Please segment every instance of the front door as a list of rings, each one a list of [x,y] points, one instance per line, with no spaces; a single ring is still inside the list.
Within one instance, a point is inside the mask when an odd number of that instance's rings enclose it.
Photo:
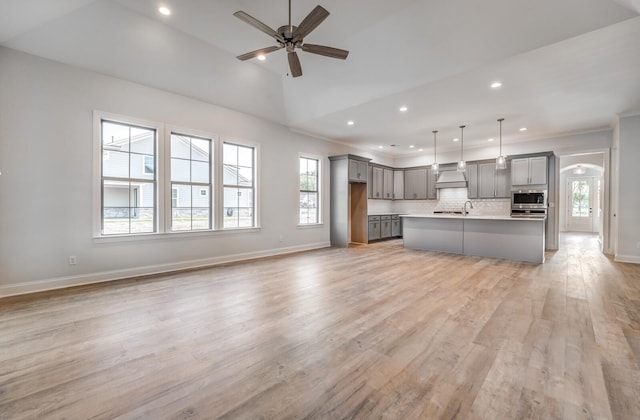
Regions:
[[[568,213],[567,218],[569,231],[588,232],[593,232],[594,221],[593,216],[596,191],[594,189],[594,177],[584,177],[574,178],[570,177],[567,181],[567,204]]]

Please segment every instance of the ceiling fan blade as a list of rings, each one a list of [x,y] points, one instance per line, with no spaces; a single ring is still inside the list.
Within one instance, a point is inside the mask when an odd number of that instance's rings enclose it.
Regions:
[[[292,77],[298,77],[302,75],[302,70],[300,62],[296,52],[290,52],[289,51],[288,56],[289,65]]]
[[[250,52],[237,56],[236,58],[242,61],[246,61],[246,60],[254,58],[260,55],[265,55],[283,48],[282,46],[270,46],[272,47],[268,47]]]
[[[319,5],[318,5],[305,17],[296,30],[294,34],[293,41],[294,44],[300,41],[307,35],[313,31],[318,25],[328,17],[330,13],[325,9]]]
[[[245,22],[261,31],[274,38],[278,41],[284,43],[285,41],[283,37],[274,30],[265,24],[253,17],[246,13],[242,11],[236,11],[233,15],[239,19]]]
[[[300,47],[303,51],[311,53],[339,59],[346,59],[350,51],[343,50],[326,46],[311,44],[305,44]]]

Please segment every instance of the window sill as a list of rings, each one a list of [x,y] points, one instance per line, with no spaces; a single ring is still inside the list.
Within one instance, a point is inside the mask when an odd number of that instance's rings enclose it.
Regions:
[[[324,227],[324,223],[318,223],[316,224],[299,224],[298,223],[297,228],[302,229],[309,229],[320,228]]]
[[[175,239],[192,238],[233,234],[252,233],[261,231],[261,227],[253,227],[249,228],[239,228],[215,230],[192,231],[176,232],[153,233],[145,234],[124,235],[94,236],[93,239],[94,243],[113,243],[124,242],[147,241],[163,240],[168,239]]]

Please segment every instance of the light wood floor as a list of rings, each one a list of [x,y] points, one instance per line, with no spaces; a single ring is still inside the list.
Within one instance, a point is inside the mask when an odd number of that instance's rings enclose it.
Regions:
[[[544,265],[405,250],[399,240],[343,249],[328,249],[192,272],[85,287],[0,300],[0,418],[110,419],[115,418],[279,418],[500,419],[551,418],[640,419],[640,266],[617,263],[599,253],[592,235],[564,235],[559,252],[548,254]]]

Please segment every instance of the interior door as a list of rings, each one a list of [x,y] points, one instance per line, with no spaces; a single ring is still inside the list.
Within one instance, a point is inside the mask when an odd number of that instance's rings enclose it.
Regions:
[[[594,188],[594,178],[590,177],[569,177],[567,180],[567,222],[569,231],[588,232],[593,232],[593,224],[595,198],[596,192]]]

